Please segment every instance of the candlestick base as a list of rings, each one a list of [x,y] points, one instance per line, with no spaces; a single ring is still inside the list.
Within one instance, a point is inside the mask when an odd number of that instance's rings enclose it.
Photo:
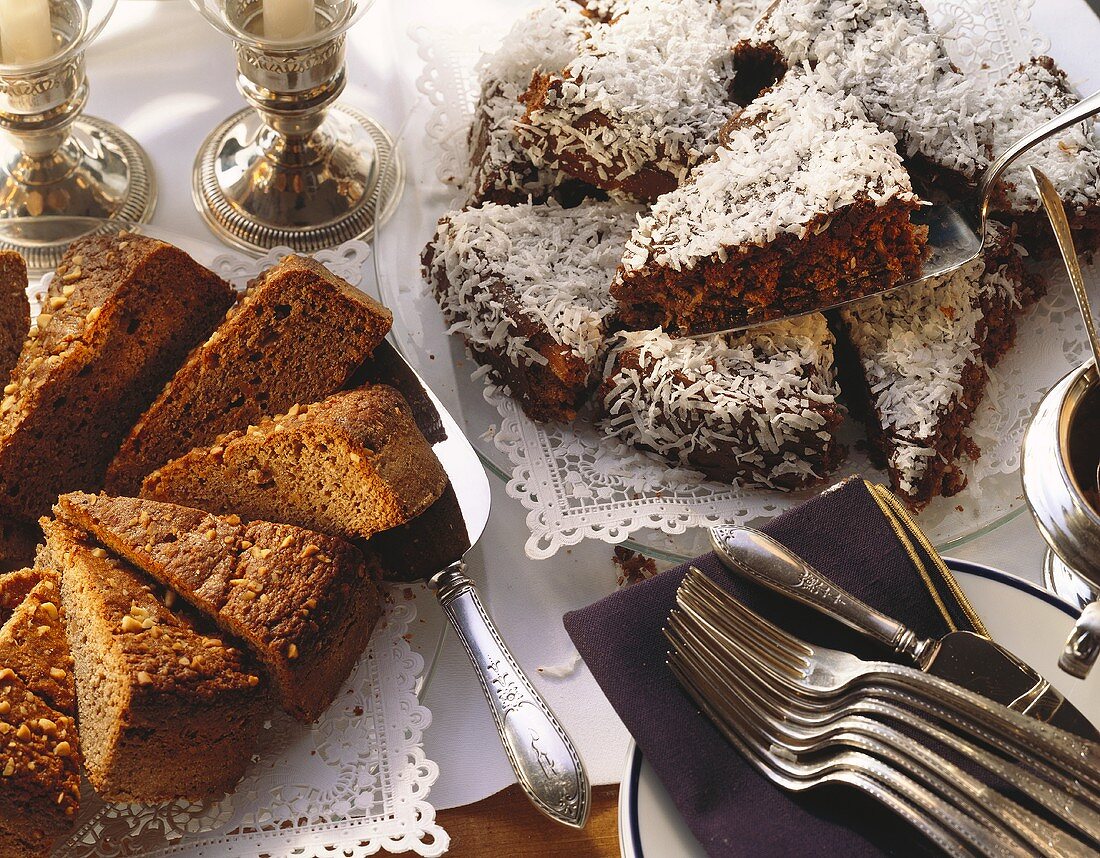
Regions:
[[[145,153],[132,137],[113,124],[96,117],[83,115],[73,123],[69,137],[56,151],[47,156],[32,157],[19,149],[11,139],[0,136],[0,219],[15,218],[83,217],[105,220],[103,231],[113,231],[110,221],[141,223],[149,221],[155,207],[156,187],[153,169]],[[69,242],[63,235],[54,240],[49,229],[27,229],[23,239],[16,230],[6,231],[0,237],[0,249],[15,250],[23,255],[31,271],[40,272],[56,268]]]
[[[297,138],[281,136],[263,122],[259,113],[249,107],[233,115],[214,130],[201,147],[195,163],[192,189],[195,203],[212,230],[222,239],[245,250],[260,251],[283,245],[307,254],[358,237],[368,236],[394,212],[405,183],[404,165],[389,135],[374,120],[351,108],[338,104],[329,108],[323,122],[309,136]]]

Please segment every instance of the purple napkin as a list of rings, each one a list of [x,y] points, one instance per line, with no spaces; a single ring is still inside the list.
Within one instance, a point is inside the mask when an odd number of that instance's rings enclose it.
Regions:
[[[909,825],[851,787],[823,787],[798,795],[781,791],[761,775],[730,746],[682,690],[665,664],[668,645],[661,632],[687,567],[682,566],[615,593],[588,607],[565,615],[564,625],[591,671],[676,804],[691,830],[712,856],[853,856],[934,854],[937,850]],[[924,636],[942,636],[950,630],[947,615],[958,629],[975,629],[981,622],[953,596],[951,575],[934,555],[906,532],[881,489],[854,478],[771,521],[763,529],[856,596],[899,619]],[[692,563],[756,610],[807,640],[855,652],[865,658],[889,658],[889,651],[791,601],[728,573],[711,553]]]

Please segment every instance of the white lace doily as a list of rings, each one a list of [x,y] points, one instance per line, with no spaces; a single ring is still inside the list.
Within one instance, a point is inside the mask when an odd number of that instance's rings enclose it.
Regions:
[[[81,812],[75,832],[57,848],[53,858],[110,858],[133,855],[190,858],[293,856],[299,858],[361,858],[385,850],[437,857],[446,851],[450,840],[436,820],[428,795],[439,768],[424,756],[422,737],[431,720],[430,712],[417,701],[416,684],[425,664],[406,639],[417,614],[404,585],[385,588],[385,610],[374,632],[369,647],[334,703],[315,724],[306,726],[275,710],[265,725],[261,748],[234,794],[206,803],[177,802],[158,805],[106,804],[84,783]],[[290,250],[276,248],[260,260],[224,253],[223,249],[142,226],[141,231],[176,243],[239,287]],[[356,240],[316,257],[356,286],[369,259],[369,246]]]
[[[806,499],[812,492],[788,493],[709,482],[696,472],[670,468],[661,460],[603,439],[582,416],[573,424],[539,424],[527,418],[515,402],[487,382],[471,360],[445,336],[433,298],[419,274],[418,257],[440,215],[461,202],[451,182],[466,160],[466,132],[476,95],[476,70],[480,49],[491,48],[510,21],[472,21],[469,32],[438,32],[422,27],[412,31],[425,67],[416,84],[425,98],[408,134],[420,186],[429,189],[404,210],[400,223],[379,235],[377,270],[383,300],[397,311],[396,333],[399,345],[438,392],[450,388],[449,406],[464,417],[470,437],[480,436],[479,451],[506,480],[508,493],[528,510],[527,556],[540,559],[589,537],[615,543],[628,540],[645,551],[674,560],[695,556],[707,548],[699,527],[716,523],[759,523]],[[935,500],[918,519],[938,547],[946,548],[1001,522],[1022,504],[1018,471],[1021,439],[1034,407],[1051,385],[1084,358],[1084,333],[1062,265],[1050,263],[1048,295],[1021,318],[1017,344],[993,373],[986,399],[976,415],[971,433],[984,454],[969,467],[969,487],[955,497]],[[1029,29],[1030,0],[939,0],[927,6],[946,35],[955,63],[970,75],[1000,77],[1026,59],[1049,49],[1049,42]],[[849,419],[840,434],[852,452],[834,480],[856,472],[886,483],[886,474],[873,468],[866,456],[863,429]],[[1096,268],[1085,269],[1090,284],[1097,285]],[[457,360],[458,369],[444,367],[448,360]]]

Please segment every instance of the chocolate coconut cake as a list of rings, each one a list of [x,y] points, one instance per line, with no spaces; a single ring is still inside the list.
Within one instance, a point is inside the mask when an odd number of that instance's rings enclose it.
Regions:
[[[728,329],[753,316],[776,317],[785,313],[805,311],[885,289],[918,274],[926,234],[909,220],[918,202],[892,136],[867,122],[856,99],[839,92],[813,74],[792,74],[741,113],[723,133],[724,141],[711,160],[697,167],[688,182],[660,198],[631,234],[611,293],[619,302],[618,315],[623,327],[639,330],[661,326],[672,332],[696,334]]]
[[[608,358],[608,369],[597,398],[601,430],[611,438],[657,453],[682,466],[701,471],[711,478],[785,489],[804,487],[821,479],[839,464],[845,452],[833,435],[843,418],[833,368],[833,338],[822,315],[814,314],[737,335],[719,335],[704,339],[672,338],[660,330],[620,334],[621,343]]]
[[[749,101],[788,70],[809,64],[859,99],[869,120],[895,135],[910,166],[929,179],[949,183],[955,190],[975,182],[988,163],[988,112],[983,91],[959,72],[947,55],[942,38],[931,25],[919,0],[777,0],[736,49],[738,69],[737,98]]]
[[[573,196],[583,196],[583,189],[572,186],[578,183],[554,169],[538,166],[516,138],[515,125],[527,108],[519,101],[536,71],[548,72],[563,68],[579,51],[592,16],[600,16],[599,7],[591,6],[591,11],[571,0],[552,0],[539,5],[518,21],[504,38],[499,49],[485,59],[480,70],[480,95],[469,134],[470,174],[466,182],[472,205],[488,201],[503,204],[545,200],[553,191]]]
[[[618,190],[649,202],[683,182],[692,166],[715,150],[719,130],[736,108],[728,99],[734,76],[732,49],[722,5],[708,0],[631,0],[611,22],[594,24],[581,50],[557,72],[536,74],[523,98],[528,109],[516,131],[535,162],[549,165],[609,192]]]
[[[594,202],[567,209],[552,202],[545,205],[488,205],[451,214],[440,222],[436,235],[424,252],[423,264],[447,323],[462,336],[478,361],[490,367],[495,381],[507,385],[529,416],[538,420],[571,420],[593,384],[592,374],[603,345],[607,319],[613,307],[608,288],[626,240],[640,210],[636,206]]]
[[[1012,230],[1000,229],[983,257],[955,274],[918,287],[867,300],[840,312],[840,322],[863,377],[855,392],[866,417],[871,448],[888,470],[894,491],[915,509],[923,508],[933,497],[954,495],[967,484],[962,461],[981,454],[965,433],[987,389],[988,371],[1011,346],[1015,338],[1017,314],[1041,294],[1041,284],[1025,270]]]
[[[1052,251],[1056,247],[1048,219],[1041,209],[1034,185],[1027,168],[1031,164],[1042,170],[1053,182],[1061,197],[1074,232],[1078,252],[1095,251],[1100,245],[1100,150],[1096,143],[1093,122],[1075,126],[1039,144],[1011,166],[1001,181],[992,211],[1018,225],[1020,242],[1037,254]],[[999,155],[1032,130],[1076,104],[1079,99],[1068,84],[1065,73],[1048,57],[1040,57],[1022,65],[992,88],[992,143],[994,155]]]

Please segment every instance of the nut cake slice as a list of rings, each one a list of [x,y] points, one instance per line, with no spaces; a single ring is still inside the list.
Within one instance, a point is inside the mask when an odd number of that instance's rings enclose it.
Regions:
[[[14,518],[0,515],[0,573],[13,572],[33,564],[36,548],[42,533],[37,525]]]
[[[8,377],[15,365],[30,327],[30,308],[27,294],[28,280],[26,264],[20,253],[12,251],[0,251],[0,377],[7,386]]]
[[[450,329],[461,334],[478,361],[491,367],[496,382],[506,384],[528,415],[537,420],[572,420],[591,388],[613,302],[608,289],[640,207],[610,203],[590,203],[567,209],[552,203],[547,205],[485,206],[454,213],[440,221],[435,237],[422,254],[425,270]]]
[[[0,666],[0,826],[0,854],[8,858],[44,858],[51,854],[54,842],[73,827],[80,801],[80,756],[76,723],[71,715],[59,712],[28,688],[12,669]]]
[[[64,620],[58,580],[52,572],[35,569],[28,569],[0,576],[0,610],[4,619],[0,632],[0,666],[12,669],[29,689],[62,713],[75,716],[75,692],[72,660],[63,625]]]
[[[1034,164],[1050,178],[1061,197],[1073,230],[1076,249],[1082,254],[1100,249],[1100,148],[1095,137],[1093,122],[1074,126],[1037,145],[1013,164],[1005,174],[994,198],[993,207],[999,218],[1017,224],[1019,241],[1034,253],[1056,253],[1056,245],[1049,221],[1041,208],[1028,167]],[[1039,57],[1023,64],[991,89],[993,105],[993,152],[997,156],[1035,128],[1073,106],[1079,99],[1069,85],[1065,73],[1048,57]]]
[[[79,743],[74,719],[76,714],[72,663],[63,625],[63,613],[56,577],[40,570],[26,569],[0,576],[0,687],[0,771],[0,854],[7,856],[44,856],[50,853],[53,841],[71,828],[79,805]]]
[[[528,110],[516,129],[521,143],[533,154],[533,160],[556,168],[607,191],[622,191],[642,201],[652,201],[684,180],[691,167],[714,150],[720,128],[736,109],[729,96],[734,77],[732,44],[723,19],[722,4],[705,0],[631,0],[611,22],[593,24],[580,52],[558,72],[536,73],[523,97]]]
[[[204,509],[222,509],[253,519],[286,522],[344,537],[365,537],[409,522],[438,500],[447,484],[446,473],[416,425],[410,407],[396,391],[382,384],[337,394],[305,408],[293,407],[288,413],[265,420],[243,432],[228,433],[210,447],[199,448],[164,466],[144,480],[143,497]]]
[[[752,316],[774,317],[813,309],[887,288],[918,274],[926,232],[909,221],[919,203],[895,147],[895,138],[867,122],[857,101],[834,90],[828,79],[792,73],[731,122],[714,157],[695,169],[689,181],[662,197],[639,222],[627,244],[611,294],[619,301],[618,318],[624,327],[638,331],[659,326],[688,335],[725,330]]]
[[[101,486],[107,465],[131,426],[183,360],[189,350],[210,334],[234,299],[231,287],[177,248],[155,239],[121,233],[74,241],[58,267],[54,283],[60,284],[47,311],[40,314],[22,351],[0,407],[0,511],[30,522],[48,511],[60,492]]]
[[[795,320],[759,328],[742,335],[718,335],[703,339],[673,338],[659,330],[621,334],[622,343],[609,360],[609,367],[598,397],[601,430],[608,436],[657,453],[675,463],[702,472],[712,479],[756,484],[781,489],[795,489],[819,481],[839,464],[846,452],[833,435],[843,418],[833,368],[833,338],[821,314],[812,314]]]
[[[986,391],[990,369],[1011,346],[1016,334],[1016,316],[1042,292],[1041,284],[1025,270],[1011,230],[998,230],[983,256],[959,272],[912,290],[899,290],[887,296],[871,298],[841,312],[841,322],[863,379],[856,391],[866,419],[872,450],[887,467],[894,490],[914,509],[924,507],[933,497],[954,495],[967,484],[961,459],[981,454],[965,433]]]
[[[930,180],[947,184],[957,192],[971,186],[989,164],[988,140],[989,116],[985,93],[955,67],[919,0],[776,0],[736,49],[738,99],[746,103],[787,71],[809,65],[859,100],[869,120],[895,135],[909,166]]]
[[[251,284],[244,299],[206,342],[197,347],[129,434],[110,467],[105,485],[114,494],[136,494],[146,474],[195,447],[210,443],[219,435],[255,423],[267,415],[283,412],[297,403],[315,401],[342,388],[387,333],[393,320],[391,312],[308,257],[289,255]]]
[[[56,520],[42,520],[46,541],[39,553],[39,565],[60,575],[66,628],[74,662],[81,741],[86,773],[97,793],[107,800],[146,803],[182,799],[198,800],[228,792],[239,781],[254,752],[268,702],[266,688],[253,663],[233,642],[177,604],[169,608],[175,594],[159,598],[150,579],[88,540],[82,532]]]
[[[194,509],[153,501],[73,493],[58,498],[57,517],[79,528],[136,567],[172,589],[231,634],[241,639],[264,665],[283,708],[303,722],[312,722],[329,706],[364,650],[381,612],[381,596],[362,554],[347,541],[289,525],[258,521],[245,524],[236,516],[218,517]]]

